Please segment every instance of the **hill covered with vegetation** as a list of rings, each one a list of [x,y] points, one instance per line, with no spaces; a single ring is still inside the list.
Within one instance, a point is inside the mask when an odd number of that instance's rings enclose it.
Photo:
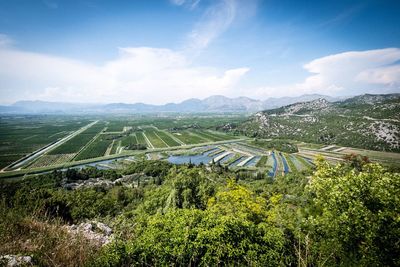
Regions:
[[[279,176],[274,179],[266,176],[239,175],[218,165],[204,166],[194,166],[190,164],[176,166],[162,161],[144,161],[134,162],[122,170],[98,170],[94,168],[60,171],[0,183],[0,255],[21,255],[28,257],[30,264],[41,266],[161,266],[169,265],[186,266],[234,265],[255,266],[318,266],[324,264],[330,266],[391,266],[400,264],[399,251],[400,224],[398,218],[400,204],[399,199],[400,175],[356,157],[352,157],[345,163],[333,166],[322,159],[316,160],[316,169]]]
[[[324,99],[319,99],[307,102],[301,102],[275,109],[268,110],[257,113],[245,122],[237,125],[224,125],[219,128],[226,131],[238,133],[253,137],[264,138],[279,138],[296,140],[313,143],[335,144],[375,150],[400,152],[400,94],[378,95],[366,95],[358,96],[339,102],[329,102]]]

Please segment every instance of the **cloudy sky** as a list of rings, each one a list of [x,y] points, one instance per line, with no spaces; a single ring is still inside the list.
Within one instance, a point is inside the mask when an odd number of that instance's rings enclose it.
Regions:
[[[19,100],[39,100],[73,102],[141,102],[157,104],[181,101],[188,98],[204,98],[211,95],[244,96],[260,99],[316,93],[332,95],[353,95],[365,93],[379,93],[400,92],[400,0],[334,0],[330,1],[270,0],[51,0],[0,0],[0,104],[9,104]]]

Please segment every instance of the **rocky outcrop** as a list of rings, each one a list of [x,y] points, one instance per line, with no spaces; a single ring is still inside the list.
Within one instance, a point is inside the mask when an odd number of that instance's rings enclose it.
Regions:
[[[8,267],[21,266],[33,266],[32,259],[32,257],[30,256],[9,255],[8,255],[3,255],[5,256],[0,256],[0,265],[3,266],[3,264]]]
[[[147,177],[143,178],[143,175],[139,174],[133,174],[131,175],[126,175],[113,181],[101,177],[97,178],[90,178],[86,180],[79,180],[72,182],[64,182],[62,186],[63,186],[64,189],[70,190],[74,190],[82,188],[90,188],[95,187],[110,188],[116,185],[117,184],[121,184],[127,187],[136,187],[137,185],[137,181],[139,178],[143,179],[147,179]]]
[[[259,112],[255,114],[255,121],[260,124],[260,126],[264,128],[268,128],[270,125],[269,121],[269,116],[266,114],[262,112]]]
[[[83,237],[96,243],[101,246],[105,245],[112,241],[113,237],[112,233],[113,233],[112,229],[110,227],[103,223],[95,221],[89,221],[91,222],[82,223],[78,225],[76,225],[66,226],[68,232],[73,235],[83,235]]]

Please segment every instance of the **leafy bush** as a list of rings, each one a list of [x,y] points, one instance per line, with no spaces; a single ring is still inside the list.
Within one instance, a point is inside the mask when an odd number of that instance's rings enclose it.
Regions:
[[[312,204],[316,213],[309,217],[309,223],[314,229],[313,234],[316,244],[316,253],[323,253],[327,262],[333,264],[371,266],[395,266],[400,264],[400,259],[399,255],[400,245],[398,241],[400,237],[400,222],[398,218],[400,211],[400,174],[387,172],[383,167],[377,164],[365,164],[360,171],[356,169],[351,169],[341,166],[334,167],[319,159],[317,166],[317,171],[314,175],[308,188],[313,200]]]

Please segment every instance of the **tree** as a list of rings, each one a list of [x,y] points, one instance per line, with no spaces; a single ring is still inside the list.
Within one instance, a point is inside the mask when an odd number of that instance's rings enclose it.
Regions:
[[[376,265],[385,266],[400,265],[400,216],[400,174],[387,172],[383,167],[377,164],[364,164],[360,170],[351,169],[344,165],[331,166],[326,161],[319,159],[317,163],[317,170],[312,178],[308,189],[312,198],[312,205],[315,212],[307,218],[309,225],[312,229],[312,235],[319,254],[324,256],[319,260],[330,262],[331,264],[372,266]]]
[[[265,200],[257,196],[246,187],[238,185],[232,179],[226,188],[209,201],[207,208],[203,210],[193,208],[170,209],[164,214],[160,213],[143,217],[137,222],[134,237],[128,245],[127,251],[132,262],[142,265],[162,266],[167,265],[190,266],[239,265],[262,266],[281,266],[284,262],[285,239],[283,230],[266,221]]]

